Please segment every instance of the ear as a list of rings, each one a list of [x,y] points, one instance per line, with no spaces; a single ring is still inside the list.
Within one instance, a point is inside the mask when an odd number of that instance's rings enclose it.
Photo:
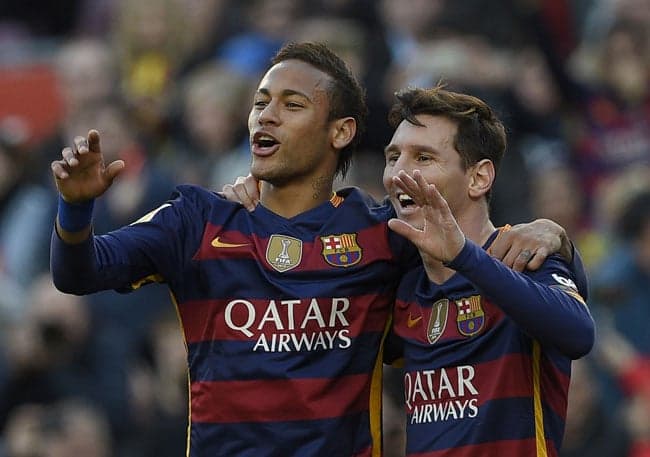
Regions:
[[[340,150],[347,146],[353,139],[356,133],[356,120],[352,117],[347,117],[338,119],[332,122],[331,131],[332,145],[335,149]]]
[[[471,198],[477,199],[483,197],[491,188],[495,178],[495,168],[493,162],[488,159],[482,159],[471,167],[469,171],[470,173],[470,179],[468,191]]]

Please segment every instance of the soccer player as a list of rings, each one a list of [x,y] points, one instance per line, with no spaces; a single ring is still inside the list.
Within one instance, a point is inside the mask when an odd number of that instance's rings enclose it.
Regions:
[[[331,190],[336,173],[344,174],[362,130],[366,107],[361,88],[341,60],[323,45],[305,43],[288,45],[281,49],[257,88],[249,118],[253,176],[261,181],[260,204],[251,212],[215,193],[195,186],[180,186],[170,200],[132,224],[105,235],[91,235],[92,201],[104,193],[125,165],[120,161],[103,164],[98,131],[76,138],[72,147],[62,149],[62,159],[51,163],[59,194],[59,208],[51,245],[51,268],[56,287],[68,293],[83,294],[105,289],[130,291],[154,280],[167,283],[175,299],[188,351],[190,398],[189,456],[378,456],[381,452],[380,417],[382,345],[400,276],[417,263],[417,252],[411,243],[389,230],[386,223],[395,214],[390,204],[378,205],[357,189]],[[555,251],[561,246],[559,235],[542,223],[535,236],[503,244],[503,255],[516,259],[526,247],[539,246],[541,250]]]
[[[496,230],[489,218],[488,197],[507,142],[503,126],[489,107],[478,98],[437,88],[429,89],[409,89],[400,93],[388,119],[396,130],[385,152],[384,184],[399,217],[388,222],[391,229],[412,241],[418,247],[424,265],[406,274],[399,287],[394,314],[394,326],[389,345],[399,342],[404,361],[404,383],[407,418],[407,455],[434,457],[450,455],[457,457],[557,456],[562,443],[571,361],[588,353],[594,342],[594,322],[576,286],[576,276],[562,258],[556,255],[547,258],[540,269],[519,274],[484,252],[505,229]]]

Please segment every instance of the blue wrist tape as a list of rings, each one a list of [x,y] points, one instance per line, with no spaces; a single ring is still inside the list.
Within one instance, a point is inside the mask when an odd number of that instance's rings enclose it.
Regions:
[[[78,232],[90,225],[94,206],[94,199],[81,203],[72,203],[66,202],[59,194],[58,201],[58,220],[61,228],[68,232]]]

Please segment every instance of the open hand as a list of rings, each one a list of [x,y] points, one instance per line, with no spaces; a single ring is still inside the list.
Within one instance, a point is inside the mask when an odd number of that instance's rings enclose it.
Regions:
[[[62,159],[51,162],[51,167],[57,188],[64,200],[70,203],[79,203],[93,199],[103,194],[125,167],[124,161],[118,159],[106,166],[104,162],[100,147],[100,136],[96,130],[90,130],[86,138],[79,136],[75,137],[72,147],[65,147],[62,151]]]
[[[416,206],[421,208],[421,213],[423,218],[422,229],[417,228],[408,222],[400,219],[392,219],[387,223],[392,230],[413,242],[423,256],[426,263],[426,256],[442,262],[448,262],[454,259],[461,251],[465,242],[465,237],[458,225],[446,201],[439,192],[434,184],[428,184],[419,170],[415,170],[412,177],[402,170],[393,178],[393,183],[412,198]]]

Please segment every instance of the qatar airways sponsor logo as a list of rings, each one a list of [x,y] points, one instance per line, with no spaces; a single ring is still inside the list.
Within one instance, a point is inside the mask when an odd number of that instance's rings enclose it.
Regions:
[[[346,314],[350,306],[350,300],[345,297],[326,299],[312,299],[271,300],[266,304],[263,310],[255,306],[251,301],[240,299],[230,301],[225,308],[225,323],[231,329],[254,341],[253,351],[274,352],[311,351],[349,348],[351,343],[348,318]]]
[[[408,419],[411,424],[429,423],[476,417],[479,409],[478,402],[479,391],[474,384],[475,368],[470,365],[461,365],[461,366],[418,371],[406,373],[404,377],[405,394]]]

